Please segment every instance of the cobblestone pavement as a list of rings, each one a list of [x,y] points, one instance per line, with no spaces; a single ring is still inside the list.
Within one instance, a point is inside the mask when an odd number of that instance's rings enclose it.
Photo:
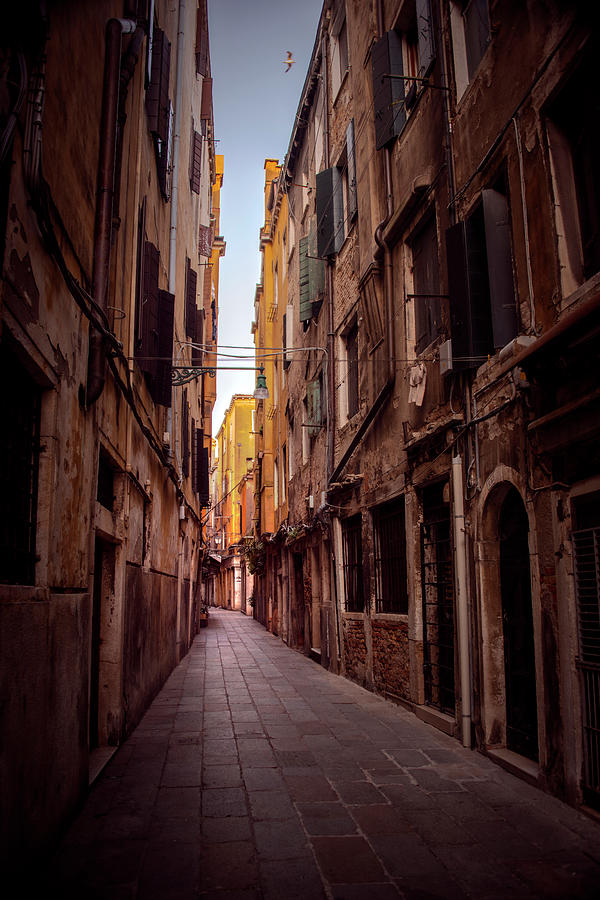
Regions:
[[[201,632],[185,660],[175,670],[130,739],[117,752],[92,789],[85,808],[68,833],[54,861],[47,890],[57,889],[63,897],[151,900],[204,897],[225,900],[328,898],[387,900],[394,898],[468,898],[599,897],[600,888],[600,824],[516,778],[398,707],[325,670],[281,643],[254,621],[234,612],[212,610],[208,628]]]

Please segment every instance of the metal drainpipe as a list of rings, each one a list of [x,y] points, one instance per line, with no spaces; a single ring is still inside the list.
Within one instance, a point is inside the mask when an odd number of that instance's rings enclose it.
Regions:
[[[467,570],[462,458],[458,455],[452,458],[452,476],[456,566],[458,636],[462,713],[462,743],[465,748],[471,748],[471,671],[470,648],[470,621],[468,603]]]
[[[176,286],[177,257],[178,197],[178,185],[179,157],[183,79],[184,44],[185,36],[184,28],[185,18],[185,0],[179,0],[177,44],[176,86],[173,135],[173,156],[171,190],[170,213],[169,262],[168,290],[171,294],[175,294]],[[176,469],[180,454],[178,453],[179,433],[177,426],[177,409],[176,404],[172,403],[168,410],[168,422],[171,435],[171,446],[174,451]],[[179,480],[180,486],[183,480],[181,474]]]
[[[102,310],[106,312],[110,261],[113,200],[115,181],[116,146],[122,35],[133,33],[137,26],[132,20],[111,18],[106,25],[106,44],[100,134],[94,236],[92,282],[92,295]],[[105,342],[103,336],[92,329],[89,342],[88,373],[86,403],[88,408],[95,403],[103,391],[106,371]]]
[[[326,360],[327,370],[326,377],[327,399],[327,446],[326,477],[328,481],[331,474],[334,456],[334,437],[336,428],[335,413],[334,323],[334,303],[333,266],[327,261],[328,315],[327,353]],[[327,53],[327,35],[325,34],[322,40],[321,52],[322,68],[322,82],[324,93],[324,102],[323,106],[325,118],[324,129],[324,147],[325,167],[329,168],[329,103]]]

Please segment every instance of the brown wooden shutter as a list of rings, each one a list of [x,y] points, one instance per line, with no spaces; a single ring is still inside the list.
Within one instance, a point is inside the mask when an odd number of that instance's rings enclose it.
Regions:
[[[192,418],[191,423],[192,426],[191,431],[191,448],[192,446],[191,455],[192,456],[191,463],[191,470],[192,492],[198,492],[198,434],[199,430],[196,426],[195,419]]]
[[[164,32],[155,25],[153,33],[151,78],[146,95],[146,106],[150,131],[154,134],[166,145],[168,141],[169,125],[169,90],[170,52],[171,46]]]
[[[316,174],[316,204],[317,226],[317,256],[324,258],[337,253],[343,244],[345,236],[342,176],[340,171],[337,167],[333,167]]]
[[[396,31],[388,31],[371,47],[372,64],[374,115],[376,135],[376,148],[381,149],[400,133],[406,121],[406,113],[403,100],[405,96],[404,81],[400,78],[385,77],[391,74],[403,76],[402,36]]]
[[[171,406],[172,388],[172,364],[174,317],[174,295],[164,290],[160,290],[158,308],[158,357],[152,394],[156,403],[165,406]]]
[[[194,340],[195,344],[203,344],[204,319],[205,316],[204,311],[196,308],[195,313]],[[192,365],[197,366],[202,366],[203,358],[203,351],[193,348],[192,351]]]
[[[156,370],[156,358],[158,354],[158,291],[159,263],[160,257],[158,249],[149,241],[145,241],[143,255],[142,293],[140,315],[140,339],[138,352],[140,368],[146,373],[153,378]]]
[[[190,433],[189,424],[189,408],[187,390],[184,388],[182,400],[181,432],[182,444],[182,475],[187,478],[189,476],[190,468],[189,437]]]
[[[209,506],[209,448],[204,446],[204,432],[200,429],[196,429],[197,439],[197,490],[199,494],[199,502],[201,507],[205,507]]]
[[[202,137],[200,133],[196,131],[192,128],[192,134],[190,154],[190,182],[191,190],[197,193],[200,193],[201,177],[202,145]]]
[[[213,230],[212,226],[200,225],[199,228],[199,244],[198,242],[199,255],[205,257],[210,257],[212,250]]]
[[[212,119],[212,106],[213,102],[212,93],[212,78],[205,77],[202,84],[201,107],[201,119]]]
[[[196,339],[196,313],[197,275],[196,271],[191,268],[191,262],[189,258],[186,259],[186,296],[185,319],[185,326],[186,334],[194,340]]]
[[[196,73],[203,76],[208,76],[209,43],[206,4],[205,0],[200,0],[197,11],[196,42]]]

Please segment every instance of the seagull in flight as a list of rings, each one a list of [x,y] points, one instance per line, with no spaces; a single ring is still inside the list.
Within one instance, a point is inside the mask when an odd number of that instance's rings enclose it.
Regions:
[[[295,60],[293,60],[291,51],[287,51],[287,58],[284,62],[284,65],[288,65],[284,72],[288,72],[291,68],[292,65],[294,64]]]

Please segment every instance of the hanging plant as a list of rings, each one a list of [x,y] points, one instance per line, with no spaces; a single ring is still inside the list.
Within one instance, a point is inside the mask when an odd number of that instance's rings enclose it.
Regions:
[[[266,551],[263,542],[251,539],[246,541],[242,551],[245,557],[248,570],[250,574],[255,574],[259,575],[263,573],[265,567],[266,557]]]

